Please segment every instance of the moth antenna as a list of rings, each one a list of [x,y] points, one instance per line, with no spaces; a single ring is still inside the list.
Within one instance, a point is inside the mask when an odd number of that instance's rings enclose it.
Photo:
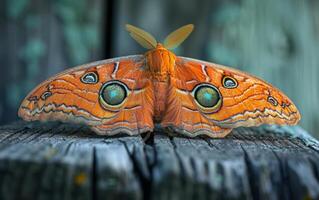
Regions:
[[[129,24],[126,24],[126,29],[130,34],[131,37],[135,40],[142,46],[147,49],[151,49],[156,48],[157,44],[157,42],[155,38],[149,33],[141,29]]]
[[[190,34],[193,30],[194,29],[194,25],[193,24],[189,24],[184,26],[183,26],[180,28],[169,34],[165,39],[163,44],[165,48],[169,49],[173,49],[180,45]]]

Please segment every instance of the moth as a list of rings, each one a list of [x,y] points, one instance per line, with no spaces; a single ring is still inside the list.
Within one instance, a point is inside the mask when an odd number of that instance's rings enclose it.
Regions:
[[[273,86],[258,78],[235,69],[212,63],[185,57],[177,56],[171,51],[185,40],[193,30],[194,26],[190,24],[182,27],[168,35],[162,44],[157,42],[152,35],[139,28],[126,24],[127,31],[139,44],[148,50],[144,55],[135,55],[104,60],[82,65],[63,72],[45,81],[38,86],[23,100],[18,113],[21,118],[28,121],[49,121],[54,120],[86,124],[98,134],[108,136],[122,133],[130,135],[135,135],[153,131],[156,126],[175,133],[190,137],[204,135],[214,138],[223,138],[234,128],[242,126],[247,127],[265,124],[296,125],[301,117],[294,103],[284,94]]]

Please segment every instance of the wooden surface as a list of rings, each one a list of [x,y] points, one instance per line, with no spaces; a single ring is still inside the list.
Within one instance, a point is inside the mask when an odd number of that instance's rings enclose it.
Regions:
[[[319,147],[318,142],[309,136],[300,128],[270,127],[266,126],[259,128],[243,128],[237,129],[225,139],[212,139],[204,138],[192,139],[177,137],[171,138],[156,131],[145,143],[142,137],[116,137],[108,138],[95,135],[85,127],[56,123],[47,124],[18,122],[14,124],[0,127],[0,200],[23,199],[184,199],[319,199]]]

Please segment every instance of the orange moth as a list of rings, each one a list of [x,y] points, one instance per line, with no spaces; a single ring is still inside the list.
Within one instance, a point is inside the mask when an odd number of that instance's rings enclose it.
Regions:
[[[215,138],[225,137],[234,128],[242,126],[247,127],[264,124],[282,124],[295,125],[300,119],[300,115],[296,107],[290,99],[280,91],[264,81],[246,73],[221,65],[185,57],[177,56],[170,50],[181,44],[193,30],[194,26],[190,24],[182,27],[168,35],[162,44],[157,42],[153,36],[143,30],[128,24],[126,28],[132,37],[142,46],[148,50],[144,55],[135,55],[105,60],[79,66],[63,72],[45,81],[38,86],[24,99],[19,110],[19,116],[28,121],[38,120],[43,121],[55,120],[66,122],[84,123],[92,128],[97,134],[108,135],[123,133],[130,135],[135,135],[154,130],[154,126],[170,130],[182,135],[192,137],[203,135]]]

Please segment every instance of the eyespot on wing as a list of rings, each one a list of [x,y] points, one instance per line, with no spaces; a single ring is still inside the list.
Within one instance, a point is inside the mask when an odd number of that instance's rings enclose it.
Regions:
[[[176,78],[181,80],[179,81],[185,83],[179,87],[189,91],[197,85],[203,83],[211,84],[219,90],[222,100],[222,105],[217,112],[202,112],[203,115],[216,125],[226,128],[233,128],[241,126],[257,126],[263,124],[272,124],[293,125],[297,124],[300,119],[300,114],[297,108],[291,100],[282,92],[270,84],[254,76],[238,70],[220,65],[190,58],[178,57],[177,66],[178,73]]]

